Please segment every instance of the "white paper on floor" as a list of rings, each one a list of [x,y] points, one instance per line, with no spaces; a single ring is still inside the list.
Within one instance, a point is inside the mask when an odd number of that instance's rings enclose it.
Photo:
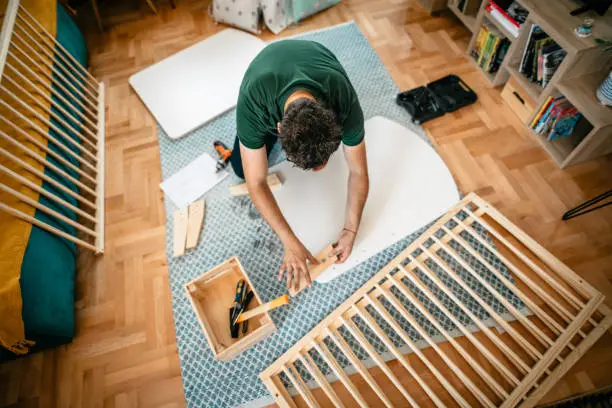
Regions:
[[[226,169],[216,174],[216,161],[205,153],[180,170],[161,183],[160,186],[164,192],[178,208],[183,208],[202,196],[209,190],[228,176]]]
[[[240,86],[248,65],[265,46],[265,42],[256,37],[234,29],[227,29],[171,56],[131,76],[129,82],[159,124],[170,138],[175,139],[181,137],[235,106],[237,101]]]
[[[350,258],[344,264],[336,264],[318,277],[317,282],[327,282],[352,268],[443,214],[460,199],[457,187],[447,167],[435,150],[412,131],[391,120],[381,117],[375,117],[365,121],[365,136],[370,184],[370,193],[365,207],[361,226]],[[326,167],[318,172],[304,171],[294,167],[287,160],[269,169],[279,173],[284,185],[273,193],[283,213],[294,232],[309,250],[315,255],[331,242],[335,242],[344,225],[346,204],[348,169],[341,149],[334,154]]]

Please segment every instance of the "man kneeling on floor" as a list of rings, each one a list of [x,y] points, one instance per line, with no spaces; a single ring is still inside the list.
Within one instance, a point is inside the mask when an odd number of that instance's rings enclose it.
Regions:
[[[332,254],[340,264],[350,256],[369,190],[364,131],[363,113],[355,91],[345,71],[332,52],[319,43],[300,40],[284,40],[268,45],[251,63],[244,76],[237,104],[237,135],[231,160],[235,173],[246,180],[250,196],[258,210],[281,240],[284,247],[284,256],[279,276],[279,281],[286,272],[288,288],[293,282],[296,289],[301,278],[311,283],[308,265],[319,263],[290,228],[267,184],[268,158],[274,144],[279,139],[289,161],[301,169],[315,171],[323,169],[332,155],[342,143],[349,170],[345,223]]]

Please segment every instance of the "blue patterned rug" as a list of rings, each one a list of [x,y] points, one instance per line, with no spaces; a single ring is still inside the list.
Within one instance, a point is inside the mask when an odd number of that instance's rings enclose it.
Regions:
[[[288,349],[418,236],[425,228],[403,239],[362,264],[327,284],[315,284],[285,307],[272,311],[271,315],[277,327],[276,332],[229,362],[222,362],[215,360],[185,294],[184,285],[212,267],[235,255],[239,258],[264,303],[286,293],[286,288],[276,277],[282,256],[282,244],[259,215],[248,197],[230,197],[227,188],[239,181],[233,174],[206,195],[207,203],[205,227],[197,248],[178,259],[172,259],[172,214],[176,209],[170,200],[165,200],[167,252],[176,334],[186,399],[188,407],[228,407],[240,405],[267,396],[267,392],[257,375]],[[322,43],[336,55],[345,68],[358,94],[366,119],[379,115],[392,119],[411,129],[426,140],[423,130],[411,124],[409,115],[395,104],[394,99],[398,89],[384,66],[355,23],[349,23],[306,34],[299,37]],[[235,111],[232,110],[179,140],[170,140],[158,125],[163,180],[172,175],[205,151],[215,157],[212,141],[218,139],[231,146],[235,136]],[[521,307],[519,301],[492,275],[485,275],[486,279],[517,306]],[[463,298],[476,315],[485,319],[489,317],[458,287],[455,293]],[[270,159],[274,165],[283,159],[278,144]],[[479,293],[486,292],[476,282],[467,282]],[[488,302],[503,313],[503,307],[490,298]],[[504,266],[498,263],[498,271],[508,276]],[[418,335],[413,330],[408,333],[419,341]],[[453,330],[452,323],[446,322],[448,329]],[[454,306],[459,318],[463,314]]]

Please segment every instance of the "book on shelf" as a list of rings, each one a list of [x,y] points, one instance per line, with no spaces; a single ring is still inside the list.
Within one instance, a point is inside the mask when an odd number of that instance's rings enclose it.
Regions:
[[[498,70],[509,47],[510,43],[498,29],[486,25],[482,25],[477,36],[471,53],[476,62],[485,72],[494,73]]]
[[[525,77],[543,87],[549,83],[557,69],[564,59],[566,52],[550,37],[537,25],[533,25],[530,30],[526,44],[519,67],[519,72],[523,73]]]
[[[520,24],[508,15],[506,11],[496,4],[495,2],[491,1],[485,8],[485,9],[492,19],[496,21],[505,29],[515,38],[517,38],[519,34]]]
[[[545,102],[532,121],[530,126],[537,134],[545,137],[550,141],[571,135],[573,132],[577,123],[581,116],[580,112],[564,97],[562,96],[555,98],[549,97]]]

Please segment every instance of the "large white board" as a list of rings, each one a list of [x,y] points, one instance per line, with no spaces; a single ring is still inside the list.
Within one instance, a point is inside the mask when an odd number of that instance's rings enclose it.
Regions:
[[[226,29],[131,76],[128,81],[168,136],[173,139],[179,138],[235,106],[243,77],[249,64],[264,47],[266,43],[256,37],[234,29]]]
[[[367,159],[370,181],[370,194],[364,210],[362,222],[352,255],[345,263],[335,265],[318,277],[318,282],[327,282],[367,259],[443,214],[460,199],[457,187],[447,167],[435,150],[413,132],[397,123],[382,117],[374,117],[365,122]],[[341,149],[334,154],[326,167],[318,172],[307,172],[296,168],[286,161],[274,166],[270,171],[279,172],[284,185],[274,193],[280,207],[295,233],[309,250],[315,254],[337,239],[344,224],[346,203],[348,168]]]

